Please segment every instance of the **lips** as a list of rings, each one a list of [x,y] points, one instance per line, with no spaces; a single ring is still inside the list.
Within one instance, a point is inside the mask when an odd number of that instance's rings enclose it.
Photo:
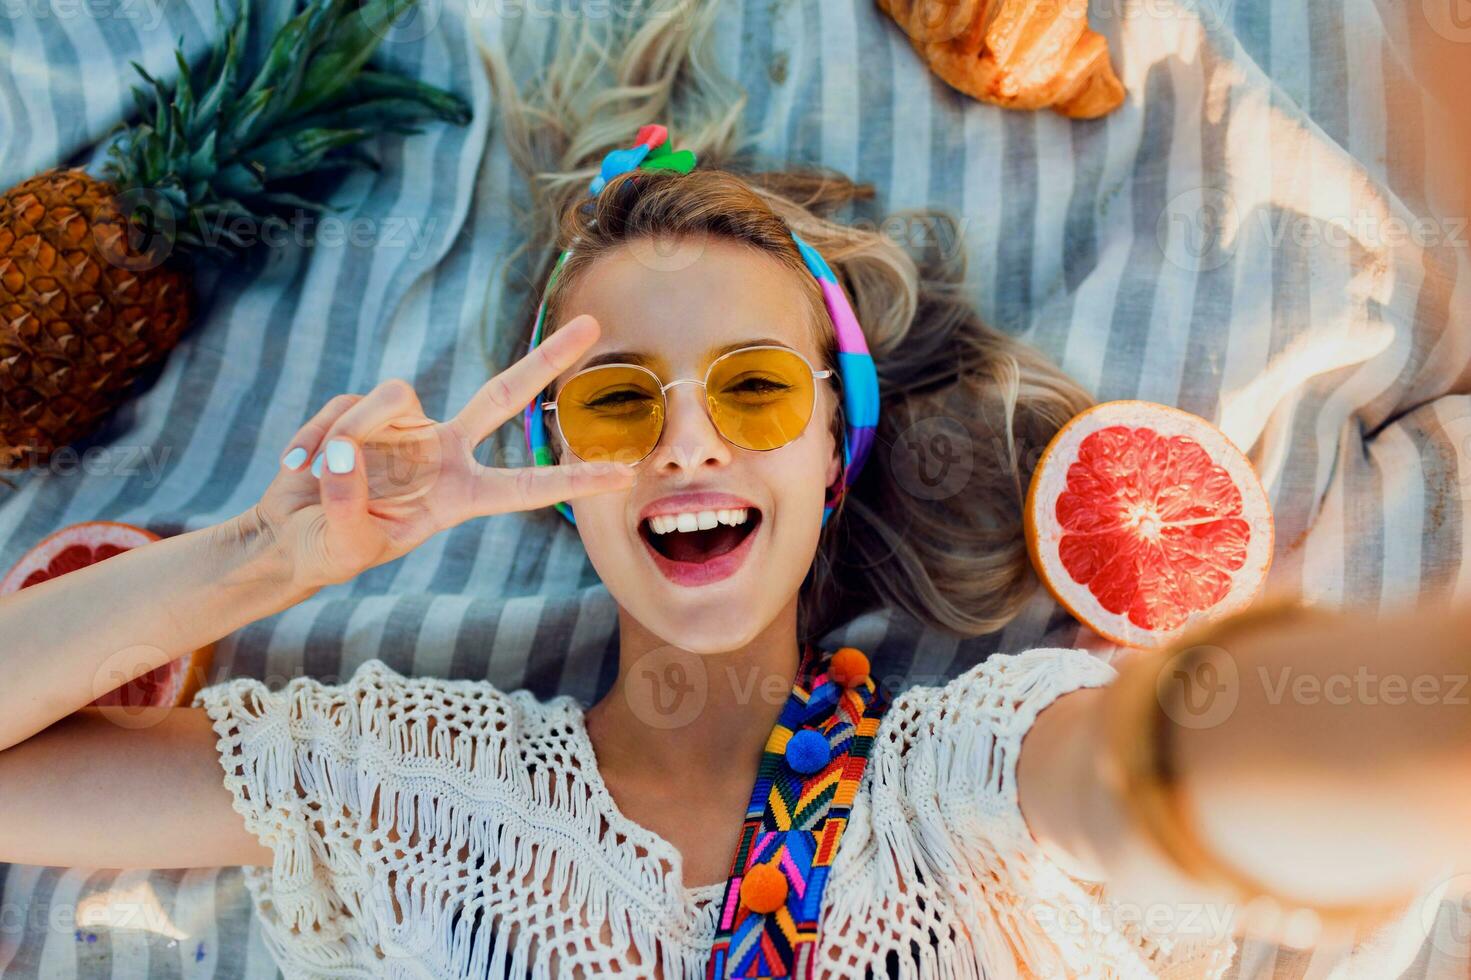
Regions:
[[[738,525],[719,524],[709,529],[686,532],[677,531],[661,534],[654,532],[648,520],[640,523],[640,532],[646,541],[656,552],[673,561],[685,563],[702,563],[728,553],[738,547],[744,538],[753,533],[760,520],[760,512],[751,510],[744,522]]]
[[[673,514],[706,510],[733,509],[741,508],[759,510],[753,502],[746,498],[727,493],[708,491],[688,491],[666,496],[655,500],[644,506],[639,513],[637,519],[641,523],[654,515]]]
[[[744,525],[737,527],[725,527],[725,533],[732,531],[745,531],[733,545],[719,553],[712,549],[701,561],[680,561],[681,550],[672,550],[672,557],[661,554],[653,541],[653,534],[646,521],[639,521],[638,537],[646,554],[663,576],[678,586],[692,587],[707,586],[739,572],[754,549],[761,534],[762,514],[753,507]],[[682,531],[675,531],[669,537],[680,536],[695,537]],[[731,544],[730,540],[723,540],[721,547]],[[715,527],[705,533],[715,535]]]

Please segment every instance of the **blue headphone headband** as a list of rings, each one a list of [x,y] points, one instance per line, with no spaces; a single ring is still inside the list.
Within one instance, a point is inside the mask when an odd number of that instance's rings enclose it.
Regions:
[[[826,524],[834,508],[859,475],[872,447],[879,414],[879,392],[875,365],[856,317],[839,281],[821,255],[792,230],[791,235],[807,267],[819,283],[834,328],[846,423],[843,474],[827,495],[821,524]],[[658,124],[641,127],[633,147],[609,151],[588,190],[595,198],[613,177],[635,169],[689,172],[696,163],[692,150],[672,151],[666,127]],[[527,449],[535,465],[555,465],[548,438],[540,392],[522,413]],[[542,340],[548,299],[567,260],[574,252],[569,248],[558,257],[542,297],[527,353]],[[571,507],[563,501],[553,506],[571,523],[576,524]]]

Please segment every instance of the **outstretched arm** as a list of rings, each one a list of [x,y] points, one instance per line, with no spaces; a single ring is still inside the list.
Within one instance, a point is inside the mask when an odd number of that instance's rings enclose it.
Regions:
[[[6,803],[0,810],[0,860],[37,865],[124,868],[171,868],[272,864],[271,852],[247,832],[222,781],[215,733],[203,708],[150,708],[128,714],[135,727],[121,728],[98,708],[85,708],[0,755],[0,791]]]
[[[0,598],[0,752],[15,746],[118,686],[307,597],[313,589],[293,583],[290,562],[255,508],[232,520],[127,551],[107,560]],[[123,724],[129,711],[118,708],[112,711]]]
[[[33,864],[108,867],[179,867],[270,863],[270,853],[245,831],[222,782],[214,732],[202,708],[83,708],[100,694],[301,599],[311,591],[292,585],[289,564],[254,509],[230,521],[141,547],[5,597],[0,603],[0,797],[0,860]]]
[[[1471,865],[1471,846],[1464,831],[1471,809],[1471,609],[1464,605],[1402,612],[1385,618],[1314,613],[1286,620],[1246,620],[1214,642],[1210,671],[1165,678],[1167,744],[1188,826],[1208,853],[1271,891],[1310,906],[1381,905],[1404,899],[1456,869]],[[1175,871],[1155,847],[1109,772],[1109,732],[1116,719],[1132,714],[1123,709],[1123,684],[1064,695],[1039,715],[1023,746],[1018,773],[1019,800],[1033,834],[1070,872],[1111,881],[1132,902],[1229,901],[1229,897]],[[1166,662],[1159,654],[1134,654],[1148,659],[1152,678]],[[1132,729],[1139,740],[1150,736],[1140,725]],[[1171,684],[1196,685],[1172,693]]]

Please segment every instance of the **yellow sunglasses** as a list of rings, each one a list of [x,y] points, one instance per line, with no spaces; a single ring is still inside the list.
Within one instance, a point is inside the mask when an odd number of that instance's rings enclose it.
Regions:
[[[816,399],[815,381],[832,377],[832,369],[816,370],[798,350],[778,345],[754,345],[724,353],[710,364],[703,379],[677,379],[664,385],[653,371],[641,365],[623,363],[591,366],[571,376],[554,399],[541,403],[542,410],[555,413],[557,430],[564,444],[582,461],[612,461],[636,463],[647,457],[659,443],[667,412],[666,391],[679,384],[690,383],[704,386],[706,411],[719,434],[737,447],[765,452],[789,444],[801,434],[812,417]]]

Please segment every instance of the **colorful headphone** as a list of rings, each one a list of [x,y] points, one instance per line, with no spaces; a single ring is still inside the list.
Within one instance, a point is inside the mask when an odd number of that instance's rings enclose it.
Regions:
[[[790,232],[809,271],[819,282],[835,331],[846,424],[843,473],[825,500],[822,522],[824,527],[840,498],[855,481],[870,452],[879,415],[879,392],[876,370],[857,319],[839,281],[821,255],[794,232]],[[665,170],[687,173],[696,165],[695,155],[688,149],[672,151],[666,126],[651,123],[639,129],[634,146],[608,152],[588,190],[595,198],[613,177],[632,170]],[[525,408],[523,420],[527,447],[535,465],[556,465],[549,446],[541,393]],[[551,273],[540,304],[528,351],[533,350],[542,339],[548,297],[573,249],[562,251]],[[572,524],[576,523],[571,507],[563,501],[554,505]]]

